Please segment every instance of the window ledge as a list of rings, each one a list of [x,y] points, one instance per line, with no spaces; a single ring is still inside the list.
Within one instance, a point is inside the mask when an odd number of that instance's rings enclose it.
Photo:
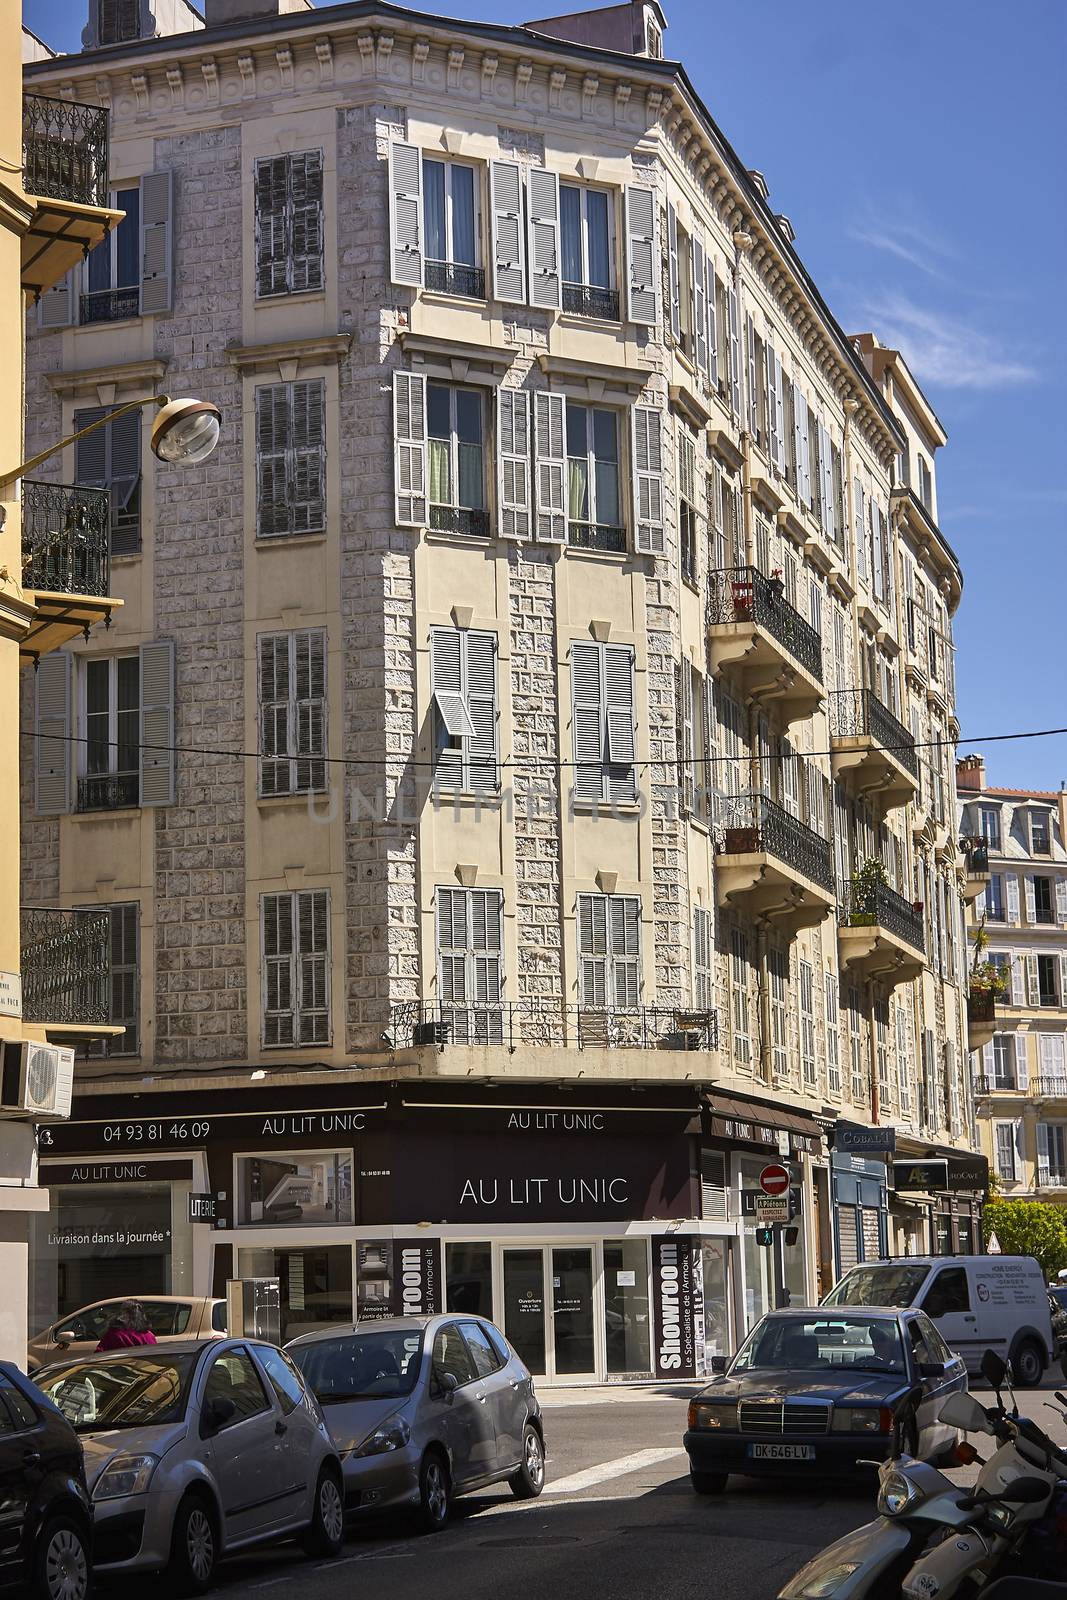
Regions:
[[[701,586],[698,578],[690,577],[683,573],[682,576],[682,584],[699,598],[701,594]]]
[[[470,296],[423,288],[419,291],[421,303],[443,307],[457,304],[465,306],[479,308],[487,308],[489,303],[489,296]]]
[[[58,814],[76,823],[84,823],[98,820],[102,818],[139,820],[143,809],[140,805],[108,808],[104,807],[91,809],[72,810]]]
[[[324,286],[302,290],[287,290],[268,295],[255,295],[255,307],[272,305],[278,303],[287,303],[295,300],[303,303],[320,301],[325,302],[326,298],[326,290]]]
[[[327,539],[327,530],[306,533],[269,535],[255,535],[254,542],[256,548],[269,548],[273,547],[325,543]]]
[[[131,316],[113,319],[104,319],[80,321],[76,320],[70,325],[74,331],[84,331],[93,328],[111,330],[128,328],[141,322],[143,315],[139,312]]]
[[[454,790],[432,786],[430,792],[430,799],[441,809],[448,809],[458,804],[463,809],[473,809],[486,806],[499,807],[505,801],[502,789],[498,787],[492,790],[481,792],[466,790]]]
[[[494,528],[486,534],[466,534],[444,529],[436,529],[425,527],[421,530],[427,543],[442,543],[450,545],[484,550],[494,545],[499,537]]]
[[[628,549],[624,551],[607,551],[568,543],[560,545],[570,558],[588,558],[598,562],[624,566],[632,562],[637,556],[654,554],[650,552],[635,552]]]
[[[286,1043],[273,1044],[261,1043],[260,1049],[272,1052],[289,1052],[300,1058],[296,1064],[303,1065],[304,1055],[308,1052],[315,1052],[320,1059],[323,1052],[331,1050],[333,1046],[332,1037],[327,1040],[315,1043],[300,1044]]]
[[[144,552],[143,547],[135,551],[128,551],[118,554],[112,553],[110,558],[111,566],[119,565],[135,561],[140,559]]]
[[[330,797],[328,790],[311,790],[272,795],[257,794],[256,799],[257,807],[269,810],[295,808],[308,809],[309,805],[313,808],[323,801],[329,803]]]
[[[592,815],[600,813],[611,814],[640,815],[644,809],[641,800],[616,801],[596,800],[578,796],[571,790],[571,804],[574,811]]]
[[[695,814],[689,813],[686,819],[690,826],[694,828],[700,833],[707,837],[711,837],[712,829],[710,822],[703,818]]]

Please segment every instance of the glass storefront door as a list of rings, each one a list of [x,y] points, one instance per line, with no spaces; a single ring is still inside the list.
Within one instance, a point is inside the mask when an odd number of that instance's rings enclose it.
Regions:
[[[704,1238],[702,1242],[703,1294],[705,1353],[707,1359],[714,1355],[730,1355],[734,1349],[732,1329],[732,1287],[730,1275],[731,1241],[724,1238]]]
[[[503,1253],[503,1329],[511,1344],[534,1376],[546,1375],[547,1342],[546,1338],[544,1250],[539,1247],[529,1248],[504,1248]]]
[[[650,1338],[650,1315],[648,1285],[648,1241],[642,1237],[603,1242],[606,1349],[606,1369],[609,1374],[648,1373],[651,1369]]]
[[[554,1247],[551,1251],[553,1344],[555,1373],[559,1376],[594,1374],[596,1369],[594,1334],[592,1248],[586,1247]]]

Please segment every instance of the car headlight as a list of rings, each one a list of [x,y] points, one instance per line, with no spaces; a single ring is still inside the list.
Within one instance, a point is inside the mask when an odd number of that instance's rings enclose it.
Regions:
[[[688,1420],[690,1430],[704,1429],[716,1431],[737,1431],[737,1407],[732,1404],[705,1404],[694,1402],[690,1404]]]
[[[97,1481],[93,1491],[93,1501],[99,1501],[124,1497],[142,1493],[147,1490],[159,1459],[153,1455],[117,1455],[109,1461]]]
[[[883,1418],[884,1408],[877,1407],[853,1408],[835,1408],[832,1425],[833,1431],[862,1434],[887,1432],[888,1428],[884,1424],[884,1420],[892,1420]]]
[[[882,1477],[877,1500],[877,1508],[881,1514],[891,1517],[899,1516],[922,1497],[922,1492],[905,1476],[898,1472],[891,1472]]]
[[[394,1417],[381,1425],[361,1443],[349,1452],[350,1456],[358,1458],[396,1451],[407,1445],[411,1436],[410,1426],[403,1417]]]
[[[839,1562],[807,1581],[797,1593],[805,1600],[830,1600],[840,1586],[858,1570],[860,1562]]]

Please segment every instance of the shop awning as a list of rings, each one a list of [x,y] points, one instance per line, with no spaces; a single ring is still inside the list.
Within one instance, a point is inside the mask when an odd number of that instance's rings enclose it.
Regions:
[[[819,1154],[824,1151],[823,1128],[811,1115],[743,1097],[708,1091],[703,1098],[711,1119],[708,1131],[712,1136],[753,1145],[762,1149],[779,1150],[781,1133],[788,1135],[793,1153]]]

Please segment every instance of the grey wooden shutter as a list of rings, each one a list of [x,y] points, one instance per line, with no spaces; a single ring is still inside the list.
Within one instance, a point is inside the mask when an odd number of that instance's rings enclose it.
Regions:
[[[468,998],[466,978],[466,953],[469,945],[468,928],[468,896],[465,890],[439,887],[436,892],[436,926],[439,997],[443,1005],[462,1003]]]
[[[635,791],[634,657],[630,647],[605,645],[603,649],[605,718],[608,766],[607,773],[607,799],[612,800],[629,800],[634,798]]]
[[[656,407],[636,406],[632,407],[632,424],[634,488],[635,544],[639,551],[662,554],[666,545],[663,514],[662,436],[661,414]]]
[[[804,396],[798,392],[795,396],[796,413],[799,425],[800,451],[798,474],[801,485],[800,497],[805,505],[813,505],[813,488],[811,468],[810,432],[811,418],[810,409]]]
[[[70,271],[55,287],[42,291],[37,302],[37,324],[42,329],[53,329],[69,325],[74,321],[75,294],[74,289],[74,273],[81,270],[80,266]]]
[[[607,898],[611,972],[611,1002],[619,1008],[632,1009],[638,1005],[640,994],[639,945],[640,935],[640,902],[637,897],[612,895]]]
[[[295,292],[320,288],[323,281],[323,160],[321,151],[311,151],[292,155],[289,160],[287,207],[289,272],[289,289]]]
[[[393,282],[406,287],[420,287],[424,280],[421,169],[421,153],[417,146],[392,140],[389,154],[391,276]]]
[[[108,478],[112,534],[112,550],[114,554],[130,553],[140,548],[140,517],[135,506],[131,511],[131,503],[141,481],[141,415],[140,411],[126,414],[98,430],[98,435],[106,440],[109,449]]]
[[[290,634],[285,634],[260,635],[258,657],[258,685],[260,732],[260,790],[263,795],[285,794],[290,791]]]
[[[72,750],[71,703],[72,659],[69,653],[63,650],[48,653],[39,660],[35,675],[35,807],[40,816],[69,812],[71,797]]]
[[[433,693],[436,734],[434,781],[440,787],[456,791],[462,788],[463,749],[459,744],[453,747],[452,741],[463,734],[470,723],[463,699],[462,644],[461,634],[456,628],[432,628],[430,636],[431,689]]]
[[[466,741],[467,771],[467,788],[474,792],[490,792],[498,787],[496,727],[497,723],[496,688],[497,668],[497,638],[489,632],[468,632],[462,634],[465,651],[465,688],[467,705],[474,732]]]
[[[629,185],[625,191],[625,199],[628,275],[628,315],[632,322],[654,326],[658,321],[658,275],[655,242],[655,198],[652,190]]]
[[[518,163],[494,160],[491,165],[493,273],[493,291],[495,299],[510,304],[526,302],[526,276],[523,213],[523,187],[521,171]]]
[[[575,771],[574,788],[576,796],[599,800],[603,797],[604,783],[603,765],[605,752],[604,715],[601,675],[601,646],[595,643],[573,642],[571,649],[571,660]]]
[[[284,384],[258,386],[256,392],[257,536],[264,537],[288,533],[290,529],[287,464],[291,445],[290,387]]]
[[[577,895],[576,916],[576,929],[580,976],[580,1004],[586,1007],[604,1006],[607,999],[607,901],[605,895]]]
[[[880,514],[872,496],[868,503],[868,515],[871,545],[871,574],[873,593],[878,600],[884,599],[884,578],[885,574],[882,545],[882,530]]]
[[[142,806],[160,806],[172,804],[175,797],[174,704],[175,694],[175,647],[173,641],[156,641],[140,646],[141,713],[140,718],[140,802]]]
[[[477,1004],[493,1006],[500,1004],[502,993],[501,952],[502,946],[502,913],[503,895],[501,890],[468,890],[470,939],[469,954],[470,974],[469,995]]]
[[[535,459],[536,481],[537,535],[538,540],[561,543],[566,542],[567,530],[566,501],[565,402],[561,395],[540,391],[535,396]]]
[[[529,397],[526,391],[499,387],[497,391],[497,482],[501,534],[507,538],[528,539],[531,533]]]
[[[834,529],[834,508],[831,453],[829,435],[824,423],[820,420],[817,424],[818,451],[820,474],[820,520],[823,533],[831,541],[836,537]]]
[[[767,406],[768,456],[773,465],[778,466],[780,441],[779,422],[779,411],[777,402],[776,369],[777,358],[773,345],[768,341],[764,347],[765,379]],[[780,373],[780,362],[777,369]]]
[[[703,234],[694,226],[691,248],[692,311],[694,337],[694,359],[698,370],[706,375],[708,368],[706,250]]]
[[[319,532],[325,528],[325,382],[321,379],[292,383],[292,440],[288,488],[292,533]]]
[[[75,477],[78,484],[86,487],[107,488],[109,484],[109,474],[108,425],[103,425],[75,443]],[[73,417],[74,432],[90,426],[106,415],[108,407],[90,407],[76,410]]]
[[[776,352],[772,352],[773,370],[773,381],[774,433],[775,442],[773,458],[777,470],[784,476],[786,469],[786,447],[784,391],[784,378],[780,355]]]
[[[667,209],[667,232],[670,305],[669,309],[671,333],[676,341],[680,341],[681,331],[680,301],[679,249],[677,213],[674,205],[668,202]]]
[[[393,376],[395,519],[398,525],[422,527],[426,525],[428,515],[427,488],[426,381],[424,375],[396,371]]]
[[[561,302],[559,178],[557,174],[541,167],[531,167],[528,172],[529,236],[529,300],[531,305],[544,309],[560,308]]]
[[[300,792],[325,789],[326,721],[326,634],[320,630],[304,630],[293,635],[294,668],[293,677],[294,698],[293,717],[295,728],[295,791]]]
[[[739,310],[736,287],[731,283],[727,289],[727,302],[729,325],[729,351],[731,412],[740,423],[742,414],[741,356]]]
[[[171,310],[173,294],[173,172],[163,171],[147,174],[141,178],[140,191],[141,262],[140,313],[144,315]]]
[[[714,389],[718,390],[720,369],[719,342],[721,331],[718,326],[718,298],[720,290],[719,281],[714,271],[713,261],[709,252],[706,258],[706,294],[707,316],[708,372],[710,386]]]
[[[261,297],[284,293],[288,287],[287,260],[288,256],[287,231],[288,158],[283,155],[258,160],[256,164],[254,189],[256,266],[256,294]]]

